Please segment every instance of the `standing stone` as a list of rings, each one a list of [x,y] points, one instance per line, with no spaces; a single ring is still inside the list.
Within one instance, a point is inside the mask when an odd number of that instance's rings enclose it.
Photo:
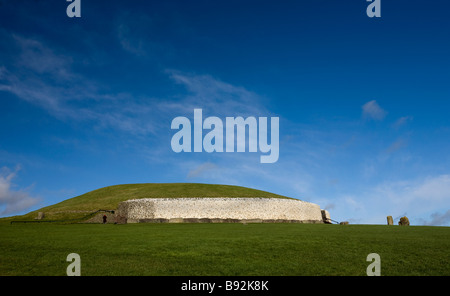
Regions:
[[[409,219],[405,216],[399,219],[401,220],[398,223],[399,225],[404,226],[409,226],[410,224]]]
[[[326,210],[321,210],[322,218],[323,222],[326,224],[331,224],[331,220],[329,212]]]
[[[38,220],[42,220],[45,216],[44,212],[38,212],[37,220],[38,218]]]
[[[387,216],[387,225],[393,225],[393,220],[392,216]]]

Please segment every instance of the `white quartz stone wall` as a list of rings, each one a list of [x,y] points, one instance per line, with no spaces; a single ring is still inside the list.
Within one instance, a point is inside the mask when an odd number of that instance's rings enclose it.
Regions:
[[[125,217],[129,220],[150,219],[198,218],[237,219],[260,219],[264,220],[277,219],[293,220],[314,221],[322,221],[322,215],[320,207],[315,204],[293,199],[265,198],[150,198],[146,199],[138,199],[125,201],[119,204],[117,212],[118,215]]]

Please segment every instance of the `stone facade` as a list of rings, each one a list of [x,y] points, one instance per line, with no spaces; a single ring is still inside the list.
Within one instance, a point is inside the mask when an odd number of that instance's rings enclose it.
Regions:
[[[293,199],[265,198],[209,198],[152,198],[128,200],[120,203],[116,212],[116,222],[121,223],[156,222],[168,222],[175,223],[190,222],[211,223],[234,222],[273,222],[322,223],[324,222],[321,209],[318,205],[311,203]],[[329,219],[329,212],[327,216]]]

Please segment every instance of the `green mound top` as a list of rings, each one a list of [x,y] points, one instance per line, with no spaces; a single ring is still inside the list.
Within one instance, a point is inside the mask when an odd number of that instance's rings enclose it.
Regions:
[[[84,212],[102,210],[115,210],[120,202],[132,199],[149,198],[166,198],[201,197],[227,197],[231,198],[238,197],[286,198],[288,197],[283,196],[264,191],[244,187],[227,185],[202,184],[188,183],[147,183],[143,184],[130,184],[118,185],[101,188],[41,209],[31,212],[23,217],[30,218],[37,216],[37,212],[44,212],[47,218],[54,218],[63,216],[67,218],[67,213]]]

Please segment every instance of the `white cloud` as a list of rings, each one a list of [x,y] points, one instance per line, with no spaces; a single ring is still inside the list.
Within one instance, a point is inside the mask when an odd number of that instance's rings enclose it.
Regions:
[[[396,130],[397,129],[407,124],[407,123],[412,121],[413,119],[413,117],[411,116],[405,116],[400,118],[393,124],[393,126]]]
[[[260,115],[269,116],[268,112],[262,103],[263,98],[255,93],[248,90],[243,87],[237,86],[224,82],[209,75],[200,75],[188,74],[173,70],[166,70],[172,80],[178,84],[183,85],[190,93],[177,101],[177,105],[172,102],[166,102],[159,106],[169,108],[182,108],[183,111],[193,112],[193,108],[202,108],[205,112],[215,116],[256,116]]]
[[[424,222],[425,225],[442,226],[446,225],[450,225],[450,210],[448,210],[444,213],[442,213],[436,212],[431,214],[431,220],[427,221]]]
[[[443,175],[435,177],[430,177],[426,179],[420,184],[411,188],[408,188],[408,192],[411,197],[410,198],[411,201],[420,200],[432,203],[450,203],[450,175]]]
[[[365,223],[385,224],[387,216],[397,217],[407,215],[413,225],[423,224],[430,225],[444,225],[436,222],[449,224],[450,220],[447,218],[447,214],[433,214],[447,211],[450,207],[450,175],[441,175],[418,179],[392,182],[385,182],[364,191],[342,195],[332,201],[336,206],[331,215],[335,214],[341,219],[347,219],[352,218]],[[432,220],[428,222],[430,216],[431,214]]]
[[[39,202],[39,198],[33,197],[27,192],[24,190],[15,190],[11,187],[13,187],[12,181],[16,176],[20,169],[18,167],[15,171],[11,171],[5,167],[0,170],[0,216],[4,216],[19,213],[28,209],[35,205]]]
[[[61,53],[51,49],[40,40],[14,35],[8,39],[17,46],[18,51],[16,55],[11,57],[12,62],[7,66],[0,67],[0,90],[9,92],[23,100],[40,107],[56,118],[63,121],[87,122],[92,123],[94,128],[107,129],[112,129],[137,135],[155,134],[154,125],[159,122],[149,120],[154,112],[152,107],[153,99],[143,99],[137,100],[127,93],[105,93],[102,86],[87,77],[75,73],[72,69],[72,57],[67,53]]]
[[[375,100],[373,100],[368,102],[362,106],[363,113],[363,117],[375,120],[382,120],[386,117],[387,112],[381,108]]]
[[[92,123],[93,127],[105,130],[112,129],[132,134],[137,136],[156,135],[159,129],[164,128],[163,123],[176,116],[192,114],[194,108],[203,108],[206,116],[239,116],[256,116],[260,114],[268,115],[261,103],[262,98],[256,94],[243,88],[219,80],[209,75],[192,75],[173,70],[165,71],[175,84],[183,85],[186,89],[173,99],[167,98],[136,97],[128,93],[109,93],[104,91],[105,87],[90,79],[73,71],[74,60],[69,53],[62,53],[50,48],[40,40],[16,35],[5,35],[17,48],[17,53],[11,57],[11,63],[0,67],[0,91],[8,91],[23,100],[40,107],[56,118],[63,121],[85,122]]]
[[[422,218],[432,212],[437,212],[450,208],[450,175],[440,175],[438,176],[433,176],[416,180],[411,180],[386,183],[376,187],[371,198],[378,203],[377,208],[382,208],[391,209],[393,217],[406,212],[411,215],[410,219]]]
[[[406,146],[407,146],[407,141],[405,139],[399,138],[394,142],[386,149],[386,153],[390,154],[393,153],[398,150]]]

